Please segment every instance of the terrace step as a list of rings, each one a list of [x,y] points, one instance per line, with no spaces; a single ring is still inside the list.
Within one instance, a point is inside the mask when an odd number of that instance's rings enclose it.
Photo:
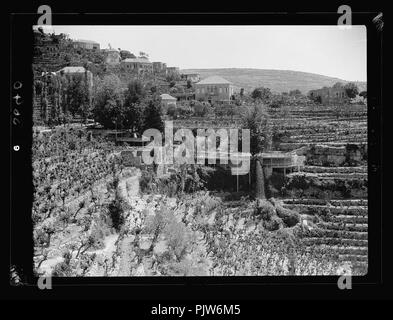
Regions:
[[[368,240],[368,232],[349,231],[337,230],[328,230],[324,229],[326,230],[320,230],[316,232],[311,232],[311,236],[313,237],[324,238],[334,238],[347,239],[351,239]]]
[[[367,256],[368,254],[368,247],[350,246],[341,246],[321,245],[315,245],[309,248],[309,250],[314,250],[319,251],[319,250],[323,251],[327,249],[331,250],[340,255],[348,255]]]
[[[367,232],[368,228],[368,224],[352,223],[344,223],[324,222],[319,222],[321,223],[317,223],[317,226],[322,229],[327,230],[348,231],[363,232]]]
[[[302,170],[303,172],[316,173],[344,173],[348,174],[349,173],[366,173],[367,175],[367,166],[347,167],[333,167],[313,166],[304,166]]]
[[[301,172],[295,172],[287,175],[288,177],[299,176],[303,176],[320,179],[320,180],[324,180],[328,179],[329,180],[333,179],[346,180],[357,180],[361,179],[366,181],[368,177],[367,173],[337,173],[321,173]]]
[[[283,202],[285,204],[294,204],[315,205],[328,205],[340,207],[359,206],[367,206],[368,204],[368,200],[366,199],[315,199],[309,198],[311,199],[304,198],[306,199],[284,199]]]
[[[333,216],[326,218],[322,218],[323,220],[331,222],[340,223],[358,223],[362,224],[363,223],[367,224],[368,222],[368,217],[366,216],[346,215],[335,215],[337,216]],[[302,219],[313,220],[311,219],[315,216],[313,215],[309,215],[306,214],[302,215]]]
[[[329,238],[307,237],[302,239],[302,242],[306,245],[343,245],[352,246],[367,247],[368,245],[368,240],[354,239]]]
[[[342,261],[347,261],[364,262],[368,262],[368,255],[364,255],[346,254],[341,254],[343,255],[339,255],[339,260]]]
[[[300,214],[304,214],[311,215],[328,211],[333,215],[356,216],[368,216],[368,207],[364,206],[340,206],[320,205],[298,204],[288,204],[284,203],[284,207],[299,212]]]

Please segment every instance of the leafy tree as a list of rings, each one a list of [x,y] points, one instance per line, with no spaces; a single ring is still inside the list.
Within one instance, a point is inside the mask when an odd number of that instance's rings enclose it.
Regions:
[[[367,91],[363,91],[359,93],[359,97],[360,96],[366,99],[367,97]]]
[[[76,115],[80,115],[87,119],[89,111],[90,99],[90,95],[88,83],[87,79],[85,74],[81,75],[74,75],[71,77],[64,77],[62,80],[62,88],[63,86],[61,102],[62,100],[62,109],[66,112],[70,112],[73,117]]]
[[[348,97],[352,99],[356,97],[359,92],[358,93],[358,88],[355,83],[349,82],[344,87],[345,90]]]
[[[112,226],[114,227],[116,231],[120,231],[121,226],[124,224],[124,215],[125,205],[124,201],[121,197],[117,190],[115,192],[115,198],[108,206],[108,213],[110,217],[112,222]]]
[[[125,93],[125,100],[123,108],[124,115],[124,119],[122,125],[124,127],[132,129],[133,131],[140,132],[142,131],[143,123],[143,110],[144,108],[143,103],[146,93],[141,82],[136,80],[130,82]]]
[[[200,102],[199,101],[195,101],[193,104],[193,107],[195,116],[203,117],[204,116],[208,113],[208,108]]]
[[[272,137],[271,128],[269,124],[269,119],[268,115],[265,111],[263,105],[259,104],[257,104],[247,107],[246,107],[242,115],[242,128],[250,130],[250,152],[254,155],[261,152],[266,149],[270,148]]]
[[[140,102],[145,98],[146,94],[142,82],[138,80],[132,80],[128,85],[125,95],[125,103],[130,105],[131,104]]]
[[[95,95],[94,100],[95,107],[93,112],[94,114],[95,120],[102,124],[106,128],[114,128],[122,122],[124,116],[123,111],[123,96],[122,92],[120,79],[115,75],[106,75],[102,80],[97,83],[97,87]]]
[[[260,87],[255,89],[254,89],[251,95],[254,100],[261,99],[259,100],[265,101],[269,99],[270,99],[271,95],[272,95],[270,89],[268,88]]]
[[[270,105],[269,103],[269,107],[274,108],[280,108],[284,103],[284,101],[283,96],[275,95],[277,96],[274,96],[271,100]]]
[[[147,105],[144,110],[144,116],[143,131],[147,130],[148,129],[153,128],[157,129],[162,132],[164,131],[164,125],[161,114],[162,116],[161,104],[159,100],[159,99],[154,98],[154,99],[149,100]]]

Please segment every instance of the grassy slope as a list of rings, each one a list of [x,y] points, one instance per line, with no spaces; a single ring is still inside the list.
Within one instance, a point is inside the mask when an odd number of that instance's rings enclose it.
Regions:
[[[303,93],[307,93],[309,90],[321,88],[324,86],[332,86],[334,83],[339,82],[345,83],[346,81],[341,79],[315,74],[297,71],[281,70],[255,69],[235,68],[226,68],[222,69],[186,69],[180,71],[194,72],[199,73],[202,79],[210,76],[217,75],[222,77],[232,82],[239,87],[245,88],[245,90],[250,91],[257,87],[262,86],[267,87],[276,92],[281,92],[298,89]],[[366,83],[364,82],[357,83],[360,90],[366,90]]]

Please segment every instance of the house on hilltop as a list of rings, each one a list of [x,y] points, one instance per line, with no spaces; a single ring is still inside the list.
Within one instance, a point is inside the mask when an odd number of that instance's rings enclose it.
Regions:
[[[93,85],[93,77],[92,73],[88,70],[81,66],[68,66],[70,67],[65,67],[55,72],[57,76],[67,77],[71,78],[72,77],[78,76],[83,77],[85,81],[87,81],[89,87],[90,89]]]
[[[167,67],[167,74],[168,76],[179,77],[180,75],[180,69],[177,67]]]
[[[234,99],[234,95],[235,87],[232,83],[225,79],[219,76],[211,76],[200,81],[195,84],[195,99],[201,101],[208,101],[209,103],[216,102],[228,102]]]
[[[100,50],[100,44],[97,42],[89,40],[74,40],[73,43],[73,47],[76,49],[80,48],[90,50]]]
[[[156,74],[161,74],[165,75],[166,73],[167,66],[166,63],[160,62],[155,62],[151,63],[153,64],[153,72]]]
[[[138,58],[128,58],[121,61],[121,65],[124,70],[131,72],[133,72],[138,74],[143,73],[152,73],[153,71],[153,64],[145,57],[140,57]]]
[[[102,51],[105,55],[105,63],[109,65],[117,65],[120,63],[121,57],[120,53],[118,50],[111,48],[107,49],[103,49]]]

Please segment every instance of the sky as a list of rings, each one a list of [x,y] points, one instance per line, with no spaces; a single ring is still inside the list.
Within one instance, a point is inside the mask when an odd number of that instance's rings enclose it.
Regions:
[[[344,29],[337,26],[52,26],[55,33],[66,33],[73,39],[93,40],[98,42],[102,48],[107,48],[109,43],[115,49],[129,50],[137,56],[141,51],[149,54],[150,61],[159,61],[166,62],[168,66],[176,66],[183,69],[220,68],[244,68],[288,70],[308,72],[335,77],[349,81],[367,81],[366,32],[365,26],[352,26],[348,29]]]

